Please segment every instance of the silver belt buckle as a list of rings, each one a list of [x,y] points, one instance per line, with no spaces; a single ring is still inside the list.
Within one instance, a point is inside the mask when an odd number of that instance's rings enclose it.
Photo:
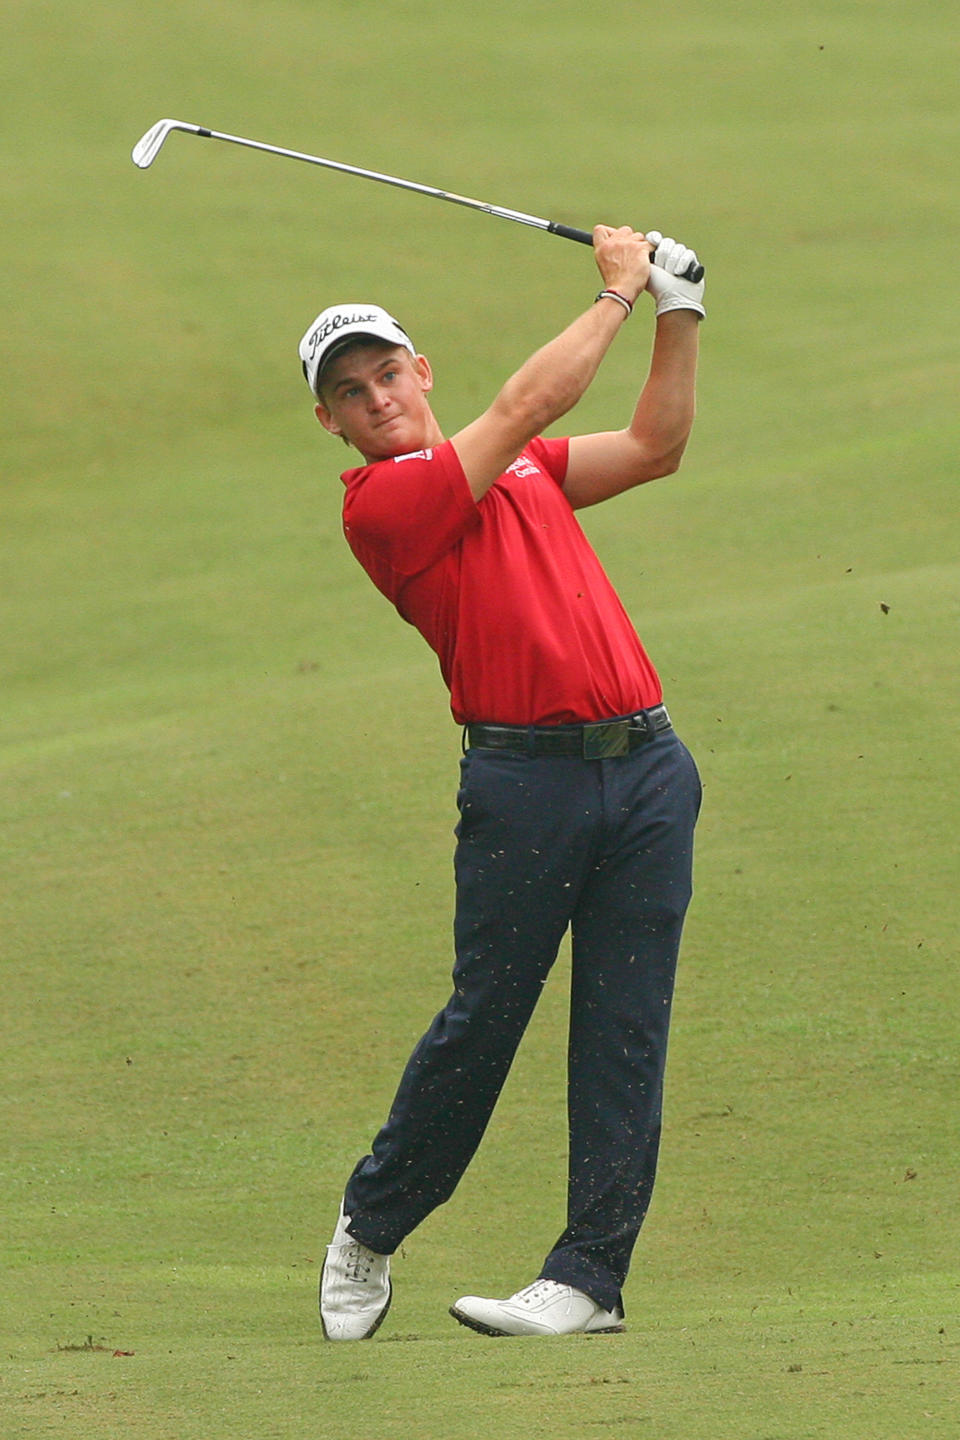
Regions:
[[[629,723],[626,719],[616,721],[595,723],[584,725],[582,735],[582,758],[591,759],[611,758],[626,755],[629,749]]]

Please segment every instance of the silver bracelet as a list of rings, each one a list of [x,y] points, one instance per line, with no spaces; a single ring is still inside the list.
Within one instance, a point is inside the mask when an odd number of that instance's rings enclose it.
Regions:
[[[604,289],[596,295],[595,303],[603,298],[612,298],[621,304],[625,309],[628,316],[632,314],[633,308],[633,304],[623,295],[612,289]]]

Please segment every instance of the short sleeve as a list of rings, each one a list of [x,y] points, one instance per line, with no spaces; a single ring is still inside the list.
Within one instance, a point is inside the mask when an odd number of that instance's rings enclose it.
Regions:
[[[569,439],[565,437],[552,439],[539,437],[529,443],[525,450],[536,460],[540,467],[554,480],[558,487],[562,487],[566,477],[569,454]]]

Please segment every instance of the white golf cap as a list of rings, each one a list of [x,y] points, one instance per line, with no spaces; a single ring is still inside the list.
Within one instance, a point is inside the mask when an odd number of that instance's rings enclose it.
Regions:
[[[343,304],[326,308],[311,324],[300,341],[299,354],[304,374],[311,391],[317,394],[317,380],[321,370],[345,341],[360,336],[369,336],[406,349],[413,355],[417,354],[414,345],[399,323],[385,310],[375,305],[353,304]]]

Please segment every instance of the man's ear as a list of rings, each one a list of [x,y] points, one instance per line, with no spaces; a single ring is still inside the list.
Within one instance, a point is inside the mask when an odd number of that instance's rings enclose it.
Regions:
[[[341,435],[342,431],[333,418],[328,409],[324,406],[322,402],[318,402],[315,407],[315,413],[319,421],[328,432],[334,435]]]
[[[320,401],[315,407],[315,413],[319,421],[328,432],[341,438],[346,446],[350,447],[352,443],[342,429],[334,420],[328,409]]]
[[[431,366],[425,355],[417,354],[412,361],[419,378],[421,387],[424,393],[429,393],[432,389],[434,384]]]

